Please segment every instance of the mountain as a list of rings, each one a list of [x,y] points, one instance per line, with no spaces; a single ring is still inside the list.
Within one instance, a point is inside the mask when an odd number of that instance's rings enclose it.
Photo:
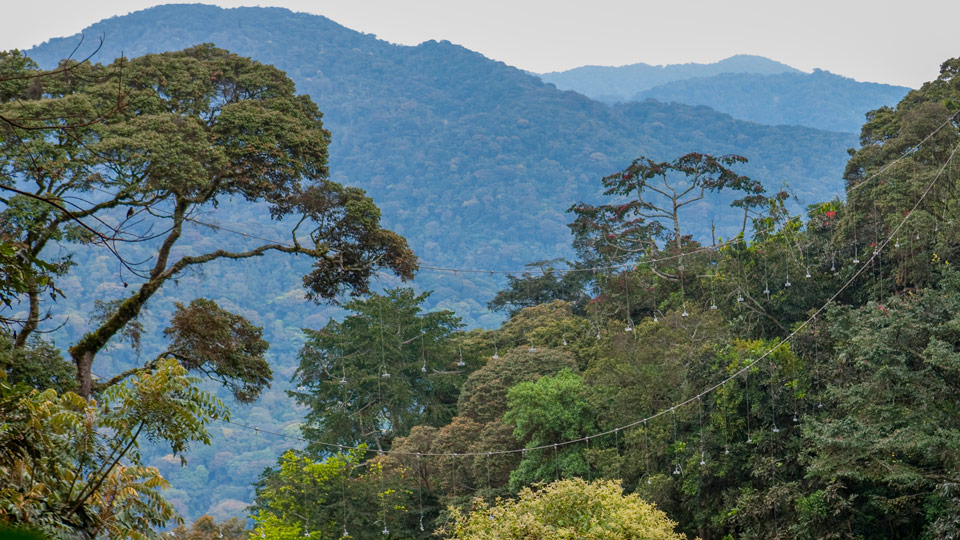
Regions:
[[[331,170],[335,180],[367,188],[383,210],[386,223],[408,237],[423,260],[450,266],[514,268],[534,259],[564,255],[568,241],[566,208],[579,199],[596,195],[600,177],[623,167],[640,154],[664,160],[692,151],[742,154],[753,162],[744,170],[775,185],[786,182],[808,203],[837,193],[847,148],[856,144],[854,136],[797,128],[756,126],[704,108],[644,101],[611,107],[572,92],[562,92],[524,72],[447,42],[427,42],[415,47],[397,46],[340,26],[326,18],[278,9],[245,8],[227,9],[198,5],[163,6],[100,22],[84,31],[89,36],[106,35],[106,43],[98,58],[109,61],[122,52],[129,56],[181,48],[205,41],[283,68],[318,104],[332,133]],[[80,36],[51,40],[28,53],[48,67],[72,50]]]
[[[274,8],[222,8],[200,5],[167,5],[105,20],[84,30],[87,39],[75,57],[84,57],[102,34],[106,41],[96,60],[107,62],[120,55],[134,56],[207,42],[282,68],[318,104],[333,135],[330,165],[333,180],[366,188],[383,211],[385,225],[406,236],[426,265],[461,268],[516,269],[528,262],[571,254],[566,209],[579,200],[598,198],[600,178],[624,167],[641,154],[664,161],[692,151],[742,154],[752,161],[743,171],[777,188],[786,182],[804,203],[831,198],[840,191],[847,148],[857,145],[856,136],[801,127],[769,126],[739,120],[706,107],[648,101],[610,106],[574,92],[560,90],[534,76],[451,43],[430,41],[414,47],[395,45],[343,27],[326,18]],[[252,500],[252,481],[293,441],[265,435],[269,429],[295,438],[300,415],[285,394],[305,327],[318,328],[336,311],[305,302],[299,284],[303,263],[247,260],[206,267],[203,273],[186,275],[151,300],[145,322],[144,358],[163,350],[156,337],[172,311],[173,302],[203,295],[263,326],[277,383],[255,405],[234,407],[233,419],[262,428],[260,434],[227,425],[213,426],[214,444],[192,450],[186,469],[166,457],[161,449],[143,450],[176,487],[169,494],[189,520],[210,511],[219,518],[243,514],[245,503]],[[93,298],[117,298],[125,292],[116,279],[116,263],[105,253],[97,253],[78,265],[88,271],[74,273],[59,282],[68,295],[60,309],[70,315],[55,337],[59,344],[69,344],[85,331]],[[497,324],[501,316],[488,313],[483,306],[506,281],[501,275],[422,272],[414,285],[434,292],[431,306],[453,309],[471,326]],[[735,225],[723,210],[725,197],[715,197],[692,210],[698,236],[707,237],[713,219],[723,235]],[[276,238],[277,230],[235,212],[226,200],[218,213],[208,218],[230,228]],[[50,67],[74,50],[80,35],[51,40],[27,52],[42,65]],[[244,241],[226,231],[199,227],[185,232],[185,240],[205,245]],[[118,344],[111,354],[98,357],[104,377],[120,370],[134,353]]]
[[[742,73],[724,73],[708,77],[699,77],[675,81],[639,92],[632,97],[633,102],[651,99],[695,105],[704,105],[741,119],[772,125],[797,125],[837,131],[858,132],[866,112],[885,106],[896,104],[910,89],[906,87],[860,82],[819,69],[810,74],[789,72],[774,74]]]
[[[711,64],[692,63],[665,65],[652,65],[640,63],[616,67],[602,66],[583,66],[564,71],[546,73],[539,76],[545,82],[553,84],[559,89],[577,91],[591,98],[611,103],[629,101],[639,92],[676,81],[694,78],[702,78],[727,73],[772,74],[789,73],[803,73],[787,65],[764,57],[751,55],[737,55]]]

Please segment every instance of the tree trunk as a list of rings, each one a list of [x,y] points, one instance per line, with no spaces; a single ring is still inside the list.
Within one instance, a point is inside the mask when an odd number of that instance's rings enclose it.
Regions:
[[[69,351],[76,366],[80,396],[89,399],[92,391],[92,366],[95,355],[103,348],[112,337],[138,316],[143,307],[152,295],[157,292],[170,275],[165,275],[169,253],[180,236],[183,220],[186,213],[187,203],[178,200],[174,213],[174,225],[158,251],[157,260],[148,280],[137,292],[123,301],[115,312],[96,329],[83,336]]]
[[[92,391],[92,366],[95,353],[92,351],[84,351],[78,355],[74,356],[74,361],[77,367],[77,379],[79,384],[78,393],[85,398],[89,398]]]
[[[39,294],[35,284],[33,284],[28,294],[29,300],[29,312],[28,317],[20,331],[16,335],[14,348],[20,348],[24,347],[30,334],[37,329],[39,321]]]
[[[95,356],[115,334],[122,330],[127,323],[136,318],[147,301],[163,284],[165,278],[158,277],[142,285],[138,292],[125,300],[111,317],[95,330],[87,334],[77,343],[68,350],[77,368],[77,373],[80,395],[85,398],[89,398],[92,390],[92,366]]]

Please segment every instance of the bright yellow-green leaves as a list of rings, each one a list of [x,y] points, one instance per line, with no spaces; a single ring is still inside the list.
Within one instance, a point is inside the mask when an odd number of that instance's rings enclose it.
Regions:
[[[227,412],[222,403],[211,394],[199,390],[185,369],[172,359],[160,360],[154,371],[140,373],[134,378],[108,389],[100,400],[83,398],[72,392],[58,394],[53,390],[27,390],[5,387],[0,405],[0,448],[0,521],[28,523],[49,535],[60,537],[84,531],[110,539],[154,538],[154,530],[177,518],[176,510],[159,495],[168,484],[155,468],[140,466],[137,437],[141,435],[170,444],[175,453],[182,453],[191,442],[209,440],[205,426],[212,420],[227,417]]]
[[[331,455],[323,459],[316,459],[290,450],[281,457],[278,468],[268,470],[262,479],[253,516],[256,524],[251,534],[252,540],[262,537],[270,539],[300,539],[306,537],[317,539],[340,538],[346,529],[362,536],[379,536],[381,528],[392,526],[398,530],[400,520],[408,519],[410,490],[405,488],[404,479],[408,472],[406,468],[380,457],[364,461],[371,453],[364,447],[358,450]]]
[[[450,509],[453,524],[439,531],[447,538],[461,540],[681,540],[686,536],[674,532],[675,523],[653,505],[644,501],[636,494],[624,495],[619,482],[607,481],[588,482],[581,479],[560,480],[537,489],[523,488],[516,500],[498,500],[493,506],[477,499],[468,515],[455,508]]]

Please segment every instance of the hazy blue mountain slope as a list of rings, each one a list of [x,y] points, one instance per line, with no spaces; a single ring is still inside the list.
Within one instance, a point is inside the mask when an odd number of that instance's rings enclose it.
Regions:
[[[840,189],[847,148],[856,145],[855,135],[792,127],[772,127],[741,121],[707,108],[647,101],[611,107],[574,92],[561,91],[522,71],[447,42],[428,42],[415,47],[397,46],[345,28],[325,18],[272,8],[223,9],[198,5],[163,6],[100,22],[84,31],[88,37],[78,56],[84,56],[101,34],[107,39],[97,60],[108,62],[122,53],[133,56],[208,42],[283,68],[319,105],[333,137],[330,168],[336,180],[368,189],[383,210],[385,224],[405,235],[425,262],[450,267],[517,268],[530,261],[570,254],[565,210],[577,200],[595,198],[600,177],[624,167],[641,153],[662,160],[693,151],[743,154],[752,160],[745,171],[777,187],[785,181],[807,202],[831,197]],[[148,306],[144,358],[163,350],[158,338],[174,303],[203,294],[265,327],[278,382],[256,406],[235,408],[235,420],[294,435],[299,414],[282,394],[296,361],[302,327],[319,328],[333,312],[304,302],[299,282],[303,262],[266,260],[219,264],[187,276],[162,291]],[[220,516],[241,515],[257,475],[290,441],[217,426],[213,446],[196,448],[186,469],[167,463],[158,449],[155,460],[176,487],[176,503],[189,519],[211,510]],[[103,251],[80,260],[81,268],[64,283],[69,322],[56,337],[64,346],[84,332],[93,298],[118,298],[125,290],[118,284],[116,263]],[[501,275],[421,272],[416,287],[436,290],[430,305],[456,310],[471,325],[493,325],[500,317],[487,313],[483,306],[505,282]],[[244,207],[227,202],[207,220],[277,239],[279,231],[236,210]],[[75,48],[79,36],[52,40],[27,53],[48,67]],[[187,249],[245,241],[228,232],[199,227],[189,231]],[[714,217],[722,229],[737,220],[723,213],[723,198],[714,198],[691,210],[691,217]],[[118,344],[98,373],[107,376],[133,360],[130,349]],[[149,253],[149,246],[131,246],[130,260],[140,260]],[[703,237],[709,232],[709,219],[698,219],[696,233]]]
[[[647,103],[642,118],[571,93],[558,91],[521,71],[449,43],[428,42],[416,47],[396,46],[344,28],[324,18],[276,9],[246,8],[227,10],[206,6],[163,6],[98,23],[85,32],[89,35],[107,35],[107,44],[99,57],[110,60],[122,50],[128,55],[178,48],[206,41],[281,67],[318,102],[333,136],[331,167],[335,179],[367,188],[383,209],[388,224],[408,236],[424,260],[451,265],[512,267],[535,257],[557,256],[557,246],[567,244],[564,210],[579,197],[593,194],[598,178],[622,167],[641,153],[664,160],[691,151],[740,153],[753,160],[748,172],[764,172],[765,179],[777,183],[785,180],[801,192],[830,197],[837,189],[846,148],[856,143],[850,135],[753,126],[703,108]],[[48,42],[29,53],[48,66],[75,45],[76,37]],[[667,130],[651,126],[665,117],[685,119]],[[796,166],[809,158],[809,166]]]
[[[737,55],[717,62],[706,64],[694,63],[663,65],[652,65],[641,63],[615,67],[609,66],[583,66],[564,71],[547,73],[540,75],[541,79],[563,90],[574,90],[594,99],[612,103],[628,101],[638,92],[675,81],[712,76],[723,73],[753,73],[757,74],[800,73],[799,71],[785,64],[759,56],[747,55]]]
[[[768,74],[742,73],[727,73],[672,82],[637,93],[633,99],[639,101],[647,99],[696,105],[705,105],[738,118],[773,125],[799,125],[837,131],[858,132],[866,112],[884,106],[896,104],[908,92],[910,88],[874,83],[865,83],[816,69],[812,74],[792,73]]]

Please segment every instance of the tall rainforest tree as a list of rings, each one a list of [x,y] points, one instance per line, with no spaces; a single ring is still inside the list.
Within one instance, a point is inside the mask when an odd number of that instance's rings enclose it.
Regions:
[[[293,394],[297,401],[310,407],[304,432],[313,442],[353,445],[364,443],[381,450],[389,447],[393,438],[405,436],[414,425],[443,425],[455,414],[459,389],[465,379],[477,366],[477,358],[463,352],[462,337],[457,336],[461,323],[453,313],[445,311],[423,312],[421,307],[428,295],[416,295],[412,289],[400,288],[348,303],[344,307],[351,312],[341,323],[332,321],[321,331],[307,330],[308,341],[300,353],[301,363],[294,378],[300,387]]]
[[[662,254],[680,255],[691,240],[682,223],[690,218],[686,209],[705,198],[708,194],[725,190],[743,193],[743,197],[734,201],[731,206],[742,208],[746,228],[751,208],[765,204],[764,189],[761,183],[735,172],[732,167],[747,162],[742,156],[725,156],[717,157],[692,152],[671,162],[657,162],[642,157],[637,159],[627,168],[602,179],[606,196],[614,198],[612,202],[600,205],[580,203],[570,208],[577,218],[570,226],[574,235],[574,246],[583,262],[590,264],[620,264]],[[678,277],[664,271],[660,277],[674,280]]]
[[[88,397],[94,390],[91,370],[97,353],[132,321],[164,283],[191,268],[220,259],[244,259],[272,253],[300,254],[314,259],[313,269],[303,280],[308,294],[313,299],[329,299],[346,289],[359,294],[367,291],[371,274],[381,267],[409,279],[417,265],[403,238],[379,227],[379,209],[358,189],[344,187],[327,179],[328,132],[323,129],[319,110],[308,97],[295,95],[293,83],[280,70],[205,44],[179,52],[155,54],[108,66],[87,66],[67,72],[66,76],[33,79],[37,83],[8,98],[2,111],[13,111],[35,130],[7,126],[0,143],[0,186],[13,195],[0,218],[4,233],[24,245],[31,256],[39,257],[46,246],[59,242],[91,242],[96,238],[77,225],[77,220],[106,221],[108,215],[121,220],[109,233],[120,243],[152,236],[157,245],[156,256],[131,278],[132,291],[99,326],[70,347],[70,354],[77,367],[80,396]],[[237,251],[218,249],[203,253],[182,253],[174,249],[195,215],[229,198],[243,199],[252,208],[263,208],[272,219],[291,223],[289,240]],[[37,326],[42,301],[40,284],[27,291],[31,316],[16,335],[16,346],[22,346]],[[55,129],[64,118],[93,119],[88,125],[67,130]],[[67,213],[57,209],[67,201],[89,201]],[[97,113],[113,109],[115,113],[101,118]]]
[[[52,535],[86,534],[111,538],[148,537],[176,515],[159,493],[165,482],[155,469],[141,467],[137,449],[141,437],[166,442],[178,456],[193,442],[209,442],[205,424],[228,413],[211,394],[200,391],[189,370],[224,384],[241,403],[254,400],[272,379],[261,329],[203,298],[179,306],[164,333],[171,343],[167,351],[106,381],[93,378],[97,355],[112,341],[139,334],[138,315],[165,283],[213,261],[283,254],[308,256],[314,264],[303,280],[307,297],[321,302],[344,292],[367,293],[372,274],[383,269],[408,279],[416,269],[416,260],[403,238],[379,226],[379,210],[360,189],[344,187],[328,179],[327,148],[330,139],[314,102],[295,93],[293,84],[280,70],[205,44],[182,51],[150,55],[105,66],[65,61],[56,71],[44,72],[18,52],[0,54],[0,194],[0,259],[4,271],[0,300],[6,305],[26,304],[26,317],[5,319],[4,334],[13,351],[5,354],[2,390],[4,452],[0,456],[4,521],[35,524]],[[96,327],[69,347],[76,382],[65,382],[57,354],[48,352],[36,337],[45,313],[56,308],[53,278],[70,269],[73,249],[107,249],[118,261],[126,294],[119,300],[99,303]],[[188,228],[199,224],[198,215],[226,202],[288,225],[288,239],[232,250],[224,247],[198,252],[178,246]],[[149,261],[131,261],[124,257],[125,244],[148,241],[156,249]],[[101,439],[103,429],[114,435]]]
[[[708,284],[703,278],[717,273],[715,252],[690,236],[685,224],[699,218],[694,207],[709,194],[730,193],[735,198],[730,205],[743,213],[742,234],[756,216],[784,194],[768,197],[761,183],[737,172],[735,168],[747,161],[741,156],[714,156],[691,152],[672,161],[657,162],[641,156],[627,168],[603,178],[602,182],[610,201],[598,206],[580,202],[569,209],[576,216],[570,226],[579,260],[573,266],[591,278],[598,295],[592,308],[595,317],[614,316],[630,325],[635,317],[651,315],[663,307],[682,306],[688,297],[699,298]],[[598,268],[591,276],[583,268]],[[514,284],[513,291],[522,288]]]

